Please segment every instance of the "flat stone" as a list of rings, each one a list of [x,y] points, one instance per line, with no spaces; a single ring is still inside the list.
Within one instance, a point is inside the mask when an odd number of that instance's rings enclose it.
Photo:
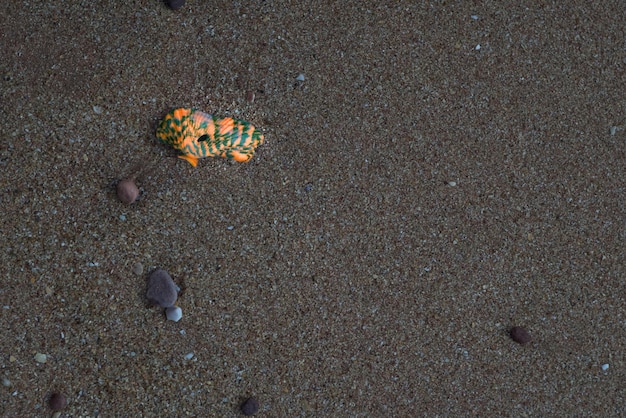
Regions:
[[[511,338],[516,342],[523,345],[527,344],[531,342],[532,342],[532,338],[526,329],[522,327],[516,326],[512,328],[511,327],[510,334]]]
[[[164,269],[157,269],[150,274],[146,296],[149,301],[154,304],[166,308],[172,307],[177,300],[178,290],[177,286],[169,274]]]
[[[240,407],[242,413],[246,416],[251,416],[256,414],[259,410],[259,403],[257,399],[253,397],[250,397],[243,402]]]
[[[177,10],[181,8],[185,5],[186,1],[184,0],[167,0],[167,5],[173,10]]]
[[[53,411],[60,411],[64,409],[67,405],[67,398],[61,393],[54,393],[50,396],[49,403],[50,409]]]

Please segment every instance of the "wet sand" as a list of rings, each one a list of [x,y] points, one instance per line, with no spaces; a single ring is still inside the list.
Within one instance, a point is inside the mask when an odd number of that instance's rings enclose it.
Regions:
[[[46,401],[54,391],[68,396],[61,417],[239,416],[239,405],[249,396],[258,398],[261,417],[506,416],[616,416],[626,414],[625,154],[625,95],[624,4],[619,1],[539,6],[534,2],[480,2],[470,6],[451,2],[351,2],[191,1],[175,12],[158,1],[141,0],[124,2],[11,2],[1,14],[1,117],[2,286],[0,292],[0,416],[53,416]],[[250,121],[265,132],[266,141],[247,165],[209,157],[194,168],[154,138],[158,122],[170,109],[182,106]],[[178,302],[184,317],[175,324],[145,300],[147,274],[157,267],[167,270],[182,289]],[[116,200],[114,184],[134,174],[142,192],[141,200],[129,207]],[[512,326],[525,326],[534,341],[520,346],[507,334]],[[46,363],[37,363],[36,354],[46,354]]]

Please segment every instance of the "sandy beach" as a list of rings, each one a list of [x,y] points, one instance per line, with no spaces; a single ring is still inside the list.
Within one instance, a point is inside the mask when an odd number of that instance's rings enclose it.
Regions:
[[[54,1],[7,1],[0,16],[1,168],[0,417],[238,417],[245,399],[256,398],[259,417],[590,417],[626,416],[626,93],[625,2],[519,2],[227,1],[189,0],[176,12],[157,0]],[[248,164],[206,157],[194,168],[154,136],[162,117],[176,107],[196,108],[211,114],[248,121],[264,132],[265,141]],[[172,322],[146,299],[147,276],[157,268],[166,270],[180,288],[181,321]],[[139,201],[127,206],[116,198],[116,182],[132,176],[141,191]],[[514,325],[528,330],[533,342],[520,345],[509,336]],[[64,395],[68,405],[56,413],[49,405],[54,393]]]

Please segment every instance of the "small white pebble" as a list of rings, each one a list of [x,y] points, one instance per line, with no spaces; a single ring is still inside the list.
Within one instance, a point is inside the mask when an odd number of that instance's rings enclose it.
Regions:
[[[449,183],[448,181],[448,185],[452,187],[454,187],[458,184],[454,181],[450,181]]]
[[[95,105],[94,107],[93,105],[93,111],[97,114],[102,114],[103,112],[103,108],[100,106]]]
[[[477,46],[476,44],[475,50],[480,50],[481,49],[481,45],[479,43]]]
[[[194,355],[192,352],[187,354],[183,357],[187,360],[191,360],[194,356]]]
[[[177,322],[182,318],[182,310],[180,307],[174,306],[175,307],[170,307],[165,310],[167,319],[172,321]]]
[[[8,387],[12,386],[11,385],[11,381],[9,379],[5,378],[3,378],[2,381],[3,386]]]
[[[603,371],[607,371],[609,368],[609,364],[604,364],[601,366]]]
[[[228,226],[227,229],[229,230],[233,230],[234,228],[234,226]]]
[[[471,19],[476,20],[478,20],[479,16],[478,18],[478,15],[471,15]]]
[[[304,74],[300,73],[302,74],[299,74],[296,78],[297,81],[301,81],[301,82],[305,80],[305,78]]]
[[[119,219],[122,221],[126,221],[126,219],[127,219],[125,215],[123,215],[123,214],[119,216]]]
[[[45,354],[40,353],[36,353],[35,357],[34,355],[34,360],[39,363],[46,363],[47,361],[47,355]]]
[[[613,136],[616,134],[617,130],[617,126],[611,126],[610,130],[610,134]]]

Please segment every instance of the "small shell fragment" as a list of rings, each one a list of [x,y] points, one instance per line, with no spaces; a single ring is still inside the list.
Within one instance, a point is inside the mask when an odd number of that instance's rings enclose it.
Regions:
[[[39,363],[43,363],[42,364],[47,362],[47,355],[45,354],[40,353],[36,353],[35,357],[34,355],[34,360]]]
[[[174,307],[170,307],[165,310],[167,319],[171,321],[178,322],[182,317],[182,310],[180,307],[176,306]]]
[[[132,268],[133,273],[137,275],[142,275],[144,270],[142,263],[138,262],[134,264]]]

